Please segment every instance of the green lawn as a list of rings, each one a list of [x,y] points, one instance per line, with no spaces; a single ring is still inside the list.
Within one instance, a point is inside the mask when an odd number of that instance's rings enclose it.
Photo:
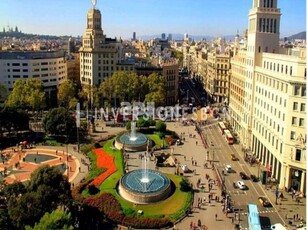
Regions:
[[[164,147],[167,147],[168,145],[165,141],[160,138],[157,134],[148,134],[147,136],[153,141],[154,141],[157,147],[160,148],[162,145],[162,143]]]
[[[109,155],[114,156],[114,162],[116,166],[117,170],[117,171],[108,177],[99,187],[101,191],[107,192],[111,192],[111,191],[116,189],[116,186],[119,179],[120,178],[123,176],[124,172],[124,164],[122,154],[120,150],[117,150],[113,148],[113,145],[114,139],[110,139],[112,140],[108,140],[104,145],[103,148]]]
[[[111,193],[117,198],[126,214],[128,213],[135,216],[138,210],[143,210],[143,217],[168,217],[172,221],[174,221],[182,216],[189,207],[192,199],[192,192],[182,192],[180,189],[180,182],[182,179],[182,177],[170,174],[166,174],[174,184],[176,189],[172,196],[165,200],[154,204],[149,204],[145,205],[139,204],[135,205],[132,203],[122,198],[117,192],[116,187],[119,180],[124,174],[124,166],[123,159],[121,151],[113,149],[114,138],[104,143],[103,149],[109,154],[115,157],[114,158],[115,164],[117,168],[117,171],[107,178],[99,187],[100,191],[104,193]],[[154,140],[157,145],[163,141],[157,135],[153,134],[147,136]],[[83,195],[87,196],[86,191]]]

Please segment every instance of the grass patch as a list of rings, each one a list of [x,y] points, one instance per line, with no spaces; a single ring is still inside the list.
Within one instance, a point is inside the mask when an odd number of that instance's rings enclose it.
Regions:
[[[124,161],[122,152],[113,148],[114,138],[105,142],[103,148],[108,154],[114,156],[114,162],[116,166],[117,171],[111,175],[99,186],[99,190],[104,193],[111,193],[119,201],[122,208],[126,216],[137,216],[137,210],[143,210],[143,215],[140,217],[161,218],[165,217],[168,218],[172,221],[176,220],[185,214],[185,212],[189,209],[192,199],[192,192],[184,192],[180,190],[180,183],[183,177],[171,174],[166,174],[174,184],[175,190],[171,197],[163,201],[157,203],[151,204],[134,204],[122,198],[117,192],[116,188],[119,180],[124,174]],[[156,144],[161,146],[162,142],[158,135],[154,134],[149,134],[149,138],[153,140]],[[96,156],[93,152],[88,153],[92,162],[95,162],[92,166],[96,165]],[[98,174],[96,170],[96,174],[94,172],[90,172],[87,179],[91,179],[95,177],[94,176]],[[90,195],[89,194],[87,189],[82,192],[82,195],[86,196]],[[92,170],[95,171],[93,167]]]
[[[90,159],[91,165],[91,169],[87,175],[86,178],[87,182],[88,181],[95,178],[105,171],[107,170],[104,168],[98,167],[97,164],[97,156],[94,152],[90,151],[89,153],[88,151],[88,156]]]
[[[168,147],[168,144],[162,139],[161,139],[157,133],[153,134],[148,134],[147,136],[153,141],[154,141],[155,144],[159,149],[161,146]]]

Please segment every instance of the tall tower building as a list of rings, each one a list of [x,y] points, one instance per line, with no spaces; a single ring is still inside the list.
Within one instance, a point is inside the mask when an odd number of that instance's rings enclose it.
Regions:
[[[127,71],[134,70],[134,66],[130,64],[131,65],[125,65],[124,60],[123,49],[123,45],[115,39],[107,38],[104,34],[102,28],[102,19],[101,12],[95,8],[96,3],[97,2],[93,0],[93,7],[88,11],[87,16],[87,25],[86,30],[82,38],[82,46],[80,49],[80,78],[81,84],[86,85],[94,85],[98,86],[105,78],[111,76],[114,71],[121,70],[125,70]]]
[[[136,41],[136,32],[133,32],[133,36],[132,40],[135,41]]]
[[[170,32],[168,35],[168,41],[172,41],[172,34]]]
[[[260,176],[265,184],[267,178],[273,178],[277,180],[280,188],[289,188],[306,193],[306,127],[305,123],[306,117],[306,50],[301,48],[290,48],[286,49],[279,47],[280,19],[281,13],[277,6],[277,0],[253,0],[252,8],[249,13],[248,33],[246,37],[247,41],[247,47],[240,47],[231,61],[232,71],[230,86],[230,101],[229,108],[233,130],[238,136],[243,147],[255,155],[259,162],[267,168]]]
[[[261,64],[262,56],[262,52],[270,53],[274,53],[278,52],[279,48],[279,35],[280,15],[281,15],[280,11],[277,7],[277,0],[253,0],[253,8],[249,11],[248,26],[248,37],[246,59],[247,57],[247,64],[246,68],[247,76],[246,81],[248,88],[245,92],[245,96],[244,100],[246,101],[244,108],[245,115],[243,119],[244,129],[243,128],[244,136],[244,141],[247,146],[251,146],[251,132],[253,116],[254,106],[254,94],[256,85],[255,82],[255,70],[256,66]]]
[[[166,34],[164,33],[161,34],[161,39],[164,40],[166,40]]]

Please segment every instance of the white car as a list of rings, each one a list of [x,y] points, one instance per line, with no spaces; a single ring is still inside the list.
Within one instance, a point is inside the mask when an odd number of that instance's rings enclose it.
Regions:
[[[182,166],[181,164],[181,168],[185,174],[186,173],[189,172],[189,169],[187,165],[183,164]]]
[[[231,165],[227,164],[223,165],[225,166],[225,169],[227,173],[230,173],[232,170]]]
[[[246,187],[243,181],[237,181],[237,183],[236,184],[239,189],[244,190],[246,189]]]

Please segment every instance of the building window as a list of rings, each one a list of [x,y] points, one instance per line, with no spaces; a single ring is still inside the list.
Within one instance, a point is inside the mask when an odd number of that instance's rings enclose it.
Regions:
[[[291,131],[290,135],[290,139],[293,140],[297,139],[296,138],[296,133],[293,131]]]
[[[298,109],[298,102],[294,102],[293,105],[293,111],[297,111]]]
[[[299,122],[299,126],[302,127],[306,126],[305,125],[304,118],[300,118]]]
[[[295,96],[299,96],[300,92],[300,86],[294,86],[294,94]]]
[[[296,149],[295,159],[296,161],[300,161],[301,159],[301,149]]]
[[[292,117],[292,125],[296,125],[297,123],[297,117]]]
[[[302,89],[301,95],[302,97],[306,97],[306,86],[303,86]]]
[[[305,103],[302,103],[301,106],[301,112],[306,112],[305,109]]]

